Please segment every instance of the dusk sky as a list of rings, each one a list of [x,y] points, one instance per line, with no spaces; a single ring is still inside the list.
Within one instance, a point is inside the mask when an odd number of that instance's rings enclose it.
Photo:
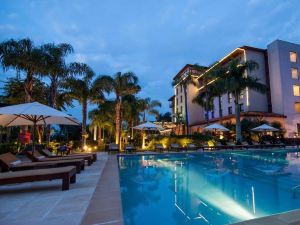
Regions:
[[[244,45],[264,48],[275,39],[280,39],[300,44],[300,0],[294,0],[192,0],[99,0],[74,0],[70,1],[58,0],[22,1],[0,0],[0,41],[12,38],[31,38],[37,45],[49,42],[66,42],[73,45],[75,52],[67,61],[74,61],[85,62],[91,66],[97,75],[104,74],[112,75],[117,72],[134,71],[139,78],[142,89],[140,96],[162,101],[163,105],[161,112],[169,111],[167,99],[174,93],[171,84],[172,78],[186,63],[193,64],[209,65],[222,57],[235,48]],[[80,108],[76,107],[68,111],[81,120]],[[14,72],[10,71],[1,76],[0,80],[5,80],[5,76],[14,76]]]

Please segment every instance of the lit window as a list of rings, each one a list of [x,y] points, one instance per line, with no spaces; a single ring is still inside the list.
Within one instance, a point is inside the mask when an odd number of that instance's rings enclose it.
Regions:
[[[295,52],[290,52],[290,61],[293,62],[297,62],[297,53]]]
[[[232,101],[232,93],[228,93],[228,103],[231,103]]]
[[[228,107],[228,113],[229,115],[232,114],[232,107]]]
[[[294,79],[298,79],[299,77],[298,73],[298,69],[296,68],[291,68],[291,72],[293,80]]]
[[[239,98],[242,99],[244,98],[244,91],[241,91]]]
[[[295,110],[296,113],[300,113],[300,102],[297,102],[294,104]]]
[[[294,96],[300,96],[300,86],[298,85],[293,85],[293,92]]]

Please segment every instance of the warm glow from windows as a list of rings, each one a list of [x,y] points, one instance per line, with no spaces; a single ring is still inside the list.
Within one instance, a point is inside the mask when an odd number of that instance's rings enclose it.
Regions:
[[[297,102],[294,104],[295,110],[296,113],[300,113],[300,102]]]
[[[298,85],[293,85],[293,92],[294,96],[300,96],[300,86]]]
[[[290,61],[293,62],[297,62],[297,53],[295,52],[290,52]]]
[[[299,78],[298,69],[296,68],[291,68],[291,72],[293,80],[294,79],[298,79]]]

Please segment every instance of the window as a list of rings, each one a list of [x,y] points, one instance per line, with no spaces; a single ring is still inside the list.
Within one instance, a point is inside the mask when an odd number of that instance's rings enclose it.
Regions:
[[[181,94],[183,89],[183,88],[182,84],[180,87],[181,89]]]
[[[292,79],[298,79],[299,78],[298,69],[296,68],[291,68]]]
[[[180,97],[180,101],[182,104],[183,99],[182,94]]]
[[[232,114],[232,107],[228,107],[228,113],[229,115]]]
[[[228,93],[228,103],[232,103],[232,93]]]
[[[212,119],[215,118],[214,113],[214,111],[211,112],[211,117]]]
[[[294,107],[295,107],[295,111],[296,113],[300,113],[300,102],[295,102]]]
[[[178,87],[176,87],[175,91],[176,89],[176,96],[178,93]]]
[[[183,113],[183,107],[181,105],[181,111],[179,112]]]
[[[290,52],[290,62],[297,62],[297,53],[295,52]]]
[[[243,90],[240,94],[239,98],[242,99],[244,98],[244,92]]]
[[[176,105],[178,105],[178,98],[176,98]]]
[[[293,85],[293,92],[294,96],[300,96],[300,86],[298,85]]]
[[[240,111],[240,112],[244,112],[244,110],[243,103],[241,103],[240,105],[239,103]]]

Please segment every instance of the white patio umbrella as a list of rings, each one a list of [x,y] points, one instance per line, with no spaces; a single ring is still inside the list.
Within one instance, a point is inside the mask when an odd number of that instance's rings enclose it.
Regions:
[[[204,129],[208,130],[219,131],[230,131],[230,130],[223,126],[217,123],[213,123],[215,124],[212,124],[204,128]]]
[[[272,131],[272,132],[280,130],[278,129],[273,127],[266,124],[264,124],[255,128],[251,129],[252,131],[263,132]]]
[[[146,122],[144,123],[139,125],[132,128],[134,129],[142,131],[159,131],[164,129],[160,126],[150,122]],[[145,146],[145,136],[143,133],[143,140],[142,147],[144,150]]]
[[[37,124],[38,125],[62,124],[69,125],[80,125],[79,121],[70,115],[50,107],[37,102],[31,102],[33,103],[28,103],[9,106],[0,108],[0,125],[8,127],[11,126],[33,125],[33,151],[34,149],[35,132]]]

